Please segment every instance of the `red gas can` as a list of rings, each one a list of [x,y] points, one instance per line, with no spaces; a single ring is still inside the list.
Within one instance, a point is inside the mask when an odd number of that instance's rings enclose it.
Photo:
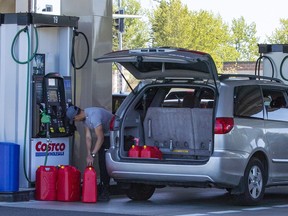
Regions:
[[[35,193],[35,198],[36,200],[40,200],[51,201],[56,200],[56,190],[57,176],[58,170],[56,167],[52,166],[40,166],[36,171]]]
[[[58,171],[57,192],[57,200],[60,201],[78,201],[80,200],[80,196],[81,184],[80,185],[81,174],[79,170],[72,166],[61,166]]]
[[[155,158],[162,159],[162,152],[160,151],[158,147],[154,146],[148,146],[144,145],[143,149],[142,149],[140,154],[141,158]]]
[[[83,179],[82,194],[82,202],[89,203],[93,203],[97,202],[97,177],[95,169],[91,166],[88,166],[84,171]]]
[[[132,146],[129,150],[128,153],[129,158],[130,157],[136,157],[136,158],[140,157],[141,149],[142,151],[142,146],[135,145],[137,146],[133,145]]]

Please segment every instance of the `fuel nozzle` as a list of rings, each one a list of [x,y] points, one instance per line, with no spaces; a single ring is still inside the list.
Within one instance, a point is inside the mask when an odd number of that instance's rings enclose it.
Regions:
[[[41,123],[45,124],[49,124],[51,121],[51,116],[47,114],[46,115],[46,111],[44,108],[41,114],[42,118],[41,116]]]

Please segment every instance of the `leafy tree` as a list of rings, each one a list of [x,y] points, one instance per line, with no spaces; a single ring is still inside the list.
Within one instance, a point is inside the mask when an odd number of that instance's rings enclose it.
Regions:
[[[210,12],[201,10],[192,12],[188,10],[187,6],[182,5],[181,0],[161,0],[159,6],[154,11],[150,19],[152,26],[152,30],[153,46],[170,46],[179,47],[202,51],[211,54],[214,59],[219,70],[221,70],[223,61],[235,60],[237,56],[237,53],[235,49],[231,44],[231,39],[228,26],[222,20],[221,16],[216,16]]]
[[[229,29],[228,25],[223,22],[221,16],[216,16],[212,13],[207,11],[201,10],[198,12],[192,12],[192,24],[193,34],[190,47],[191,49],[202,50],[211,54],[215,61],[219,71],[221,71],[223,62],[226,61],[230,61],[234,60],[237,55],[237,53],[234,48],[230,45],[231,37],[229,33]]]
[[[273,44],[287,44],[288,42],[288,19],[280,19],[280,27],[275,29],[275,30],[269,38],[268,36],[268,41]]]
[[[192,29],[188,27],[191,22],[191,15],[188,10],[187,6],[183,6],[180,0],[173,0],[168,2],[164,1],[161,1],[159,7],[155,10],[150,18],[150,21],[152,25],[152,30],[153,46],[168,46],[181,47],[185,48],[189,47],[189,39],[192,34]]]
[[[246,22],[243,16],[239,17],[241,18],[235,19],[235,17],[232,21],[231,32],[232,30],[232,41],[233,45],[239,54],[237,60],[244,61],[254,61],[257,59],[258,55],[258,49],[257,44],[259,40],[260,39],[256,37],[256,25],[253,21],[249,26]]]

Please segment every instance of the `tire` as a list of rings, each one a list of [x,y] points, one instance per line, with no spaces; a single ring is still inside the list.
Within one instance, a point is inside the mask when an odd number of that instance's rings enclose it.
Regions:
[[[132,183],[130,188],[125,190],[127,197],[129,197],[131,200],[140,201],[148,200],[153,195],[155,191],[155,187],[150,185],[140,184],[138,184],[134,183],[133,185]]]
[[[232,193],[232,188],[226,188],[227,193],[231,195]]]
[[[262,200],[265,192],[265,176],[266,176],[262,162],[258,159],[256,158],[252,158],[248,164],[245,171],[243,181],[243,190],[244,188],[243,194],[239,195],[239,200],[241,204],[248,205],[254,205],[258,203],[258,202]]]

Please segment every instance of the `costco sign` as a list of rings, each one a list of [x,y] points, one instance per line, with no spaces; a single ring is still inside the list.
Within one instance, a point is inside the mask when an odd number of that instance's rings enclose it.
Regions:
[[[42,141],[38,141],[35,146],[35,156],[45,156],[48,150],[48,156],[51,156],[64,155],[65,147],[66,149],[66,144],[62,142],[63,143],[53,143],[51,142],[47,144],[48,143],[43,143]]]
[[[69,165],[70,159],[69,155],[70,155],[70,148],[69,142],[70,144],[70,138],[68,137],[61,137],[59,138],[51,138],[49,142],[48,143],[46,138],[32,138],[31,143],[30,166],[31,164],[30,171],[30,177],[31,181],[35,181],[35,177],[36,171],[38,167],[45,164],[48,166]]]

